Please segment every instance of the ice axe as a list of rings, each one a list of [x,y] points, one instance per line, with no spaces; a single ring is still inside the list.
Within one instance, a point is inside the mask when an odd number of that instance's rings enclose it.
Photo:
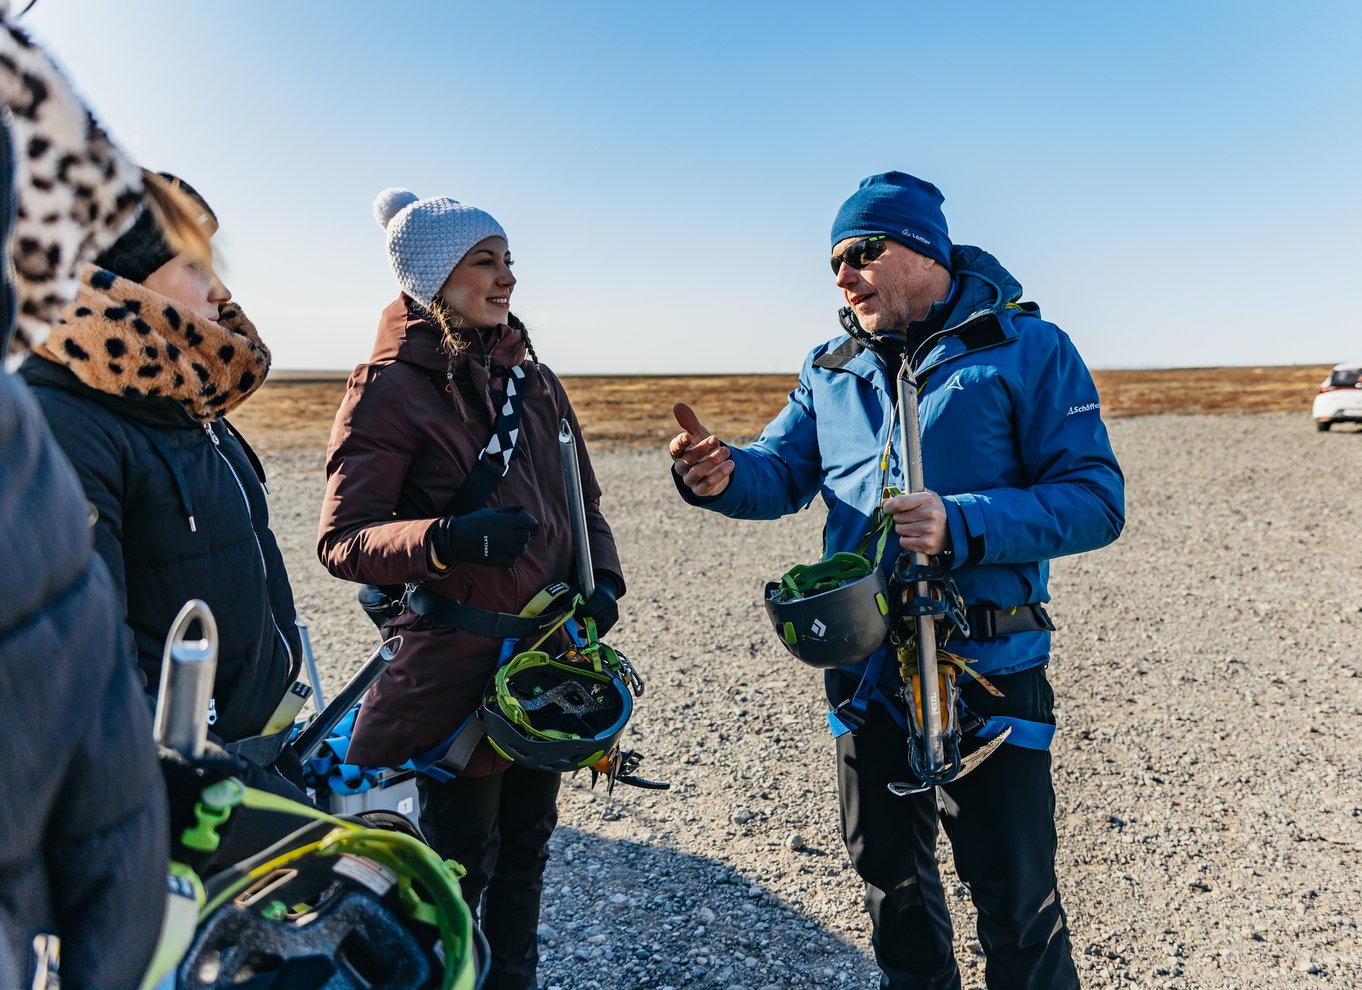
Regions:
[[[218,644],[217,628],[212,612],[205,602],[196,599],[189,601],[183,606],[170,627],[165,644],[155,713],[154,736],[156,743],[193,760],[201,757],[205,748],[208,730],[208,717],[216,671]],[[199,623],[201,639],[188,639],[191,623]]]
[[[580,592],[584,601],[590,598],[595,589],[585,511],[585,504],[575,438],[567,420],[563,418],[560,422],[559,441],[563,475],[568,501],[574,553]]]
[[[574,435],[567,420],[563,418],[560,422],[559,441],[563,475],[568,499],[578,581],[583,601],[589,599],[595,588],[579,462]],[[599,774],[607,779],[607,792],[612,791],[615,781],[646,789],[667,790],[671,784],[640,777],[635,773],[643,757],[635,751],[622,751],[617,744],[611,751],[603,755],[591,768],[593,786]],[[642,696],[645,684],[624,655],[615,654],[620,666],[620,673],[637,696]]]
[[[403,640],[401,636],[393,636],[383,642],[371,655],[340,691],[297,736],[290,745],[301,762],[310,758],[331,731],[387,669],[400,650]]]
[[[907,709],[909,765],[919,782],[889,782],[888,788],[896,797],[919,793],[959,778],[972,771],[1006,739],[1011,727],[965,758],[960,757],[959,693],[952,670],[944,673],[938,661],[938,623],[950,622],[968,636],[968,627],[958,598],[948,574],[934,566],[927,553],[912,551],[899,555],[891,584],[900,626],[893,634],[901,677],[901,693]],[[906,353],[897,376],[898,421],[903,462],[905,494],[925,492],[918,403],[918,383]]]

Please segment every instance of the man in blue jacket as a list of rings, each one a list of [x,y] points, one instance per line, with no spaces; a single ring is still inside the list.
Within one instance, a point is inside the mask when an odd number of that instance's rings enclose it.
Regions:
[[[840,314],[845,333],[812,349],[785,408],[751,446],[730,448],[707,430],[687,405],[675,407],[683,431],[670,442],[675,481],[684,500],[736,518],[769,519],[797,511],[821,494],[828,511],[823,555],[855,550],[870,529],[876,507],[892,518],[898,540],[879,563],[889,574],[898,550],[922,552],[950,571],[967,605],[972,635],[949,644],[1001,697],[964,675],[964,704],[987,721],[985,736],[1011,728],[1007,741],[968,777],[904,798],[889,793],[888,783],[911,780],[896,665],[884,645],[859,664],[825,673],[836,743],[844,841],[865,887],[882,989],[960,988],[950,919],[934,855],[938,819],[951,842],[958,874],[972,890],[989,988],[1078,987],[1054,869],[1056,839],[1049,745],[1055,727],[1047,673],[1052,625],[1044,609],[1050,558],[1099,548],[1117,538],[1124,523],[1124,481],[1108,440],[1093,379],[1068,337],[1021,297],[1021,286],[992,256],[977,248],[951,245],[937,187],[902,172],[868,177],[841,207],[832,227],[832,266],[848,306]],[[896,427],[896,374],[906,355],[917,375],[926,491],[883,499],[886,484],[906,488]]]

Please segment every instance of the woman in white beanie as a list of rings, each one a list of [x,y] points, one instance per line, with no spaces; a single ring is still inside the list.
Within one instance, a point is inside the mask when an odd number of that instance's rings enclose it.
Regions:
[[[581,611],[594,618],[602,635],[615,620],[624,582],[613,537],[599,509],[600,492],[568,398],[557,377],[538,361],[524,326],[508,309],[516,283],[505,231],[490,214],[449,198],[420,199],[404,189],[381,192],[374,205],[401,294],[382,314],[373,355],[351,377],[330,440],[318,555],[331,574],[371,585],[418,585],[433,606],[389,616],[384,631],[403,635],[403,650],[363,703],[349,748],[348,763],[393,767],[448,740],[477,708],[504,644],[481,623],[489,614],[513,618],[540,589],[573,578],[571,523],[558,442],[560,420],[567,420],[577,437],[596,590]],[[548,840],[555,824],[559,775],[508,763],[482,739],[463,759],[457,777],[445,783],[422,777],[422,826],[434,849],[466,867],[462,893],[479,918],[493,952],[488,990],[536,989],[537,926]]]

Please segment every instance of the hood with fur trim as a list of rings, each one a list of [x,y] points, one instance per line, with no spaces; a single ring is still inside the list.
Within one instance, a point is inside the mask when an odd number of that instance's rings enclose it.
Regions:
[[[47,336],[49,325],[57,320],[63,307],[75,297],[80,268],[116,240],[134,221],[145,200],[141,172],[108,137],[46,54],[19,29],[0,16],[0,100],[11,136],[15,222],[11,244],[17,315],[13,338],[0,348],[11,368]]]

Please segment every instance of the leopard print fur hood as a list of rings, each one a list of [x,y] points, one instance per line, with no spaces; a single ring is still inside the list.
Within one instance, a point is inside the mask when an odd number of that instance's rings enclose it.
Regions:
[[[69,368],[84,384],[101,392],[130,399],[167,398],[176,401],[198,422],[213,422],[232,410],[259,388],[268,374],[271,356],[252,323],[234,303],[225,304],[216,323],[185,311],[165,296],[92,265],[83,272],[76,302],[68,307],[36,355]]]
[[[17,306],[16,328],[4,360],[12,368],[47,335],[48,329],[76,294],[78,276],[83,266],[111,244],[132,224],[144,202],[141,170],[122,153],[94,119],[49,57],[5,17],[0,3],[0,114],[5,116],[12,138],[16,214],[11,246]]]

